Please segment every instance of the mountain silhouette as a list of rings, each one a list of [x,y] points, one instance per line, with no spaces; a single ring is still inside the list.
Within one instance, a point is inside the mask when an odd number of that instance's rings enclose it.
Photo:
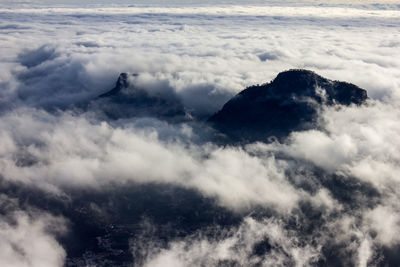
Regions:
[[[151,90],[135,86],[134,81],[138,74],[133,74],[121,73],[116,83],[114,88],[107,92],[102,94],[91,104],[97,106],[109,119],[117,119],[135,117],[153,117],[168,121],[179,121],[186,117],[186,113],[182,103],[173,90]]]
[[[118,78],[118,79],[114,88],[107,92],[103,94],[99,95],[100,98],[114,96],[118,94],[122,90],[129,87],[129,83],[128,79],[129,75],[126,73],[121,73]],[[135,77],[139,76],[136,74],[131,74],[131,76]]]
[[[309,70],[295,69],[279,73],[275,79],[269,83],[249,87],[239,93],[225,104],[220,110],[206,120],[214,129],[223,134],[222,142],[252,142],[256,141],[283,140],[292,132],[313,129],[318,129],[317,119],[319,113],[324,106],[341,105],[361,105],[368,99],[366,90],[362,89],[355,85],[345,82],[329,80]],[[180,98],[172,88],[162,88],[158,90],[151,90],[147,88],[140,88],[134,84],[138,74],[121,73],[114,87],[109,91],[100,95],[93,103],[110,119],[115,119],[135,117],[152,117],[171,122],[188,122],[188,115]]]
[[[271,137],[275,137],[280,140],[286,137],[293,131],[305,130],[317,128],[316,121],[318,115],[318,111],[325,105],[349,105],[353,104],[358,105],[365,103],[368,97],[366,90],[360,88],[355,85],[349,83],[329,80],[320,76],[314,72],[307,70],[288,70],[290,71],[281,72],[272,82],[261,85],[252,86],[242,91],[224,105],[222,109],[209,118],[208,121],[212,123],[213,127],[220,131],[232,140],[241,142],[266,141]]]

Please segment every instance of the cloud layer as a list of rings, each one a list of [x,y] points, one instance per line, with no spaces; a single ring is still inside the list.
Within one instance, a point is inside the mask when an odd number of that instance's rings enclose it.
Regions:
[[[385,263],[394,264],[398,259],[400,228],[399,169],[400,131],[399,127],[400,47],[399,36],[400,18],[398,10],[363,9],[338,6],[237,6],[179,7],[48,8],[0,9],[0,69],[0,174],[1,182],[0,257],[6,266],[62,266],[69,256],[59,237],[76,218],[69,214],[78,214],[84,218],[89,213],[76,192],[99,194],[108,190],[146,184],[167,185],[184,190],[198,192],[201,198],[211,200],[210,210],[217,206],[241,218],[237,224],[195,226],[188,232],[165,225],[171,235],[162,243],[154,230],[143,242],[137,232],[124,236],[131,243],[131,255],[143,255],[136,263],[151,266],[215,265],[224,263],[304,266],[330,263],[363,266]],[[328,78],[351,82],[368,90],[371,100],[363,107],[332,107],[321,110],[319,124],[322,129],[294,133],[283,143],[256,143],[245,146],[222,145],[212,141],[216,133],[205,124],[204,120],[219,109],[228,99],[247,86],[270,81],[278,72],[291,68],[308,68]],[[155,118],[137,117],[109,120],[101,116],[102,105],[93,105],[93,99],[112,88],[120,72],[139,73],[132,85],[152,93],[161,91],[178,98],[190,116],[187,121],[172,124]],[[33,207],[18,204],[19,191],[13,187],[36,190],[58,201],[63,208],[53,210],[47,203]],[[93,239],[105,248],[113,247],[101,241],[117,228],[105,216],[98,220],[105,225],[90,226],[108,233],[103,236],[93,234]],[[100,198],[89,205],[92,214],[104,214],[114,205],[110,199],[105,206]],[[163,229],[155,220],[149,223],[151,227]],[[146,213],[131,216],[146,220]],[[179,210],[171,204],[168,208],[171,213]],[[80,257],[91,259],[91,250]],[[176,222],[185,216],[177,213]]]

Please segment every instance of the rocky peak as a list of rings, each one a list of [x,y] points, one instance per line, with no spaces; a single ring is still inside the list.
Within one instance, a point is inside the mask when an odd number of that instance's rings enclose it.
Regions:
[[[178,121],[185,117],[186,113],[181,102],[173,92],[169,92],[165,94],[159,93],[151,93],[145,88],[137,88],[133,82],[132,77],[137,77],[139,74],[133,74],[121,73],[119,76],[114,88],[107,92],[100,95],[98,99],[91,105],[96,105],[105,115],[107,117],[111,119],[118,119],[136,117],[151,117],[171,121]]]
[[[330,80],[322,77],[314,72],[307,70],[289,70],[278,74],[276,78],[271,82],[262,85],[252,86],[242,91],[232,99],[225,104],[221,110],[208,119],[214,126],[214,127],[232,139],[238,141],[266,141],[271,136],[281,139],[289,135],[292,131],[316,128],[316,122],[318,111],[324,105],[348,105],[353,104],[360,105],[368,99],[366,91],[352,84],[344,82]]]
[[[99,97],[107,97],[118,94],[120,91],[124,89],[129,87],[129,75],[126,73],[121,73],[118,78],[116,84],[114,88],[107,92],[103,94],[99,95]],[[131,76],[137,76],[137,74],[131,74]]]

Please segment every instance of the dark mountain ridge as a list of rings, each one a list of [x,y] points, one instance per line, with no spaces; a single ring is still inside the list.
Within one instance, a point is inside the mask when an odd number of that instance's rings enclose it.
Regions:
[[[288,136],[291,132],[312,129],[318,129],[317,119],[319,113],[324,106],[341,105],[361,105],[368,99],[366,90],[362,89],[355,85],[345,82],[329,80],[312,71],[300,69],[294,69],[279,73],[276,78],[269,83],[249,87],[239,93],[225,104],[218,112],[208,118],[207,122],[216,130],[222,134],[222,143],[244,143],[257,141],[282,140]],[[133,74],[121,73],[114,88],[107,92],[100,95],[96,101],[102,111],[108,118],[113,119],[136,117],[152,117],[174,123],[196,121],[194,117],[189,115],[178,95],[171,88],[155,92],[135,86],[133,80],[139,75]]]
[[[312,71],[299,69],[301,70],[290,70],[279,73],[277,77],[269,83],[261,85],[252,86],[242,91],[224,105],[222,109],[212,116],[208,120],[213,126],[234,141],[267,141],[269,137],[273,136],[279,139],[283,139],[293,131],[306,130],[316,128],[316,120],[318,116],[318,111],[325,105],[360,105],[366,102],[367,98],[367,92],[353,84],[338,81],[334,81],[324,78]]]

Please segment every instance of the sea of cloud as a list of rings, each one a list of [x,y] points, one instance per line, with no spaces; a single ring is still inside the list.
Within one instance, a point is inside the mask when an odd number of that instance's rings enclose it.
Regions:
[[[163,183],[196,190],[206,197],[214,198],[217,204],[236,213],[247,214],[258,207],[271,209],[275,216],[267,218],[255,218],[246,215],[238,228],[217,230],[218,238],[203,237],[202,232],[170,243],[167,247],[149,247],[142,264],[150,266],[172,266],[215,265],[221,262],[236,261],[240,264],[288,265],[301,266],[316,264],[324,255],[327,244],[350,256],[348,264],[362,266],[380,262],[382,250],[394,248],[400,244],[400,180],[398,176],[400,163],[400,23],[400,10],[364,9],[339,6],[233,6],[158,7],[34,8],[0,8],[0,176],[2,184],[25,185],[62,198],[68,188],[95,190],[130,183]],[[120,72],[139,73],[136,85],[149,90],[167,89],[176,94],[188,111],[201,117],[212,115],[231,97],[247,86],[268,82],[281,71],[292,68],[307,68],[330,79],[351,82],[367,90],[371,100],[364,107],[328,108],[321,111],[320,124],[323,130],[293,133],[285,143],[256,143],[245,146],[223,146],[207,141],[208,129],[187,123],[171,124],[152,118],[135,118],[113,121],[99,119],[96,110],[84,111],[88,102],[112,88]],[[62,266],[67,255],[55,237],[66,232],[68,218],[60,218],[42,210],[19,205],[18,200],[3,194],[0,198],[0,256],[3,266]],[[302,227],[312,221],[301,208],[305,205],[320,214],[322,226],[308,234]],[[333,176],[352,187],[347,198],[335,191]],[[253,254],[253,248],[266,240],[272,249],[264,254]],[[297,226],[292,228],[293,218],[298,218]]]

